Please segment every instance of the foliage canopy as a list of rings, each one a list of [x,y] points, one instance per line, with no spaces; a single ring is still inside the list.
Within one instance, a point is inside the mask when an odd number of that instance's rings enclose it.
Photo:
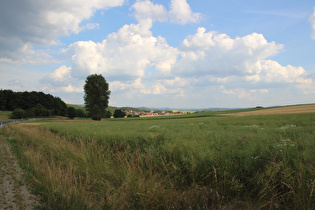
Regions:
[[[116,109],[113,116],[115,117],[113,118],[124,118],[126,115],[127,114],[120,109]]]
[[[84,89],[85,93],[84,98],[85,102],[85,106],[90,115],[93,120],[101,120],[101,119],[105,114],[105,110],[108,106],[110,92],[109,90],[109,86],[105,79],[101,74],[97,75],[98,74],[92,74],[87,77],[85,82]]]
[[[68,107],[68,118],[70,119],[74,119],[77,115],[76,116],[76,112],[75,108],[71,107]]]
[[[11,90],[0,90],[0,110],[5,111],[12,111],[16,110],[14,113],[13,118],[23,118],[43,116],[55,116],[53,115],[66,116],[67,114],[67,106],[60,98],[52,96],[52,95],[34,91],[30,92],[24,91],[26,92],[14,92]]]

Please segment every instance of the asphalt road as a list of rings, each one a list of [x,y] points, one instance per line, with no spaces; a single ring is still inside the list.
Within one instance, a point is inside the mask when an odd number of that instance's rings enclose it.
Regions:
[[[1,128],[5,125],[11,123],[19,122],[28,121],[42,120],[53,119],[51,118],[33,118],[35,119],[30,119],[18,120],[4,121],[0,121],[0,128]]]

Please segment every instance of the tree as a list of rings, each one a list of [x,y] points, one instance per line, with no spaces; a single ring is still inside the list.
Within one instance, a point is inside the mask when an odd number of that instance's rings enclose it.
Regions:
[[[104,118],[111,118],[112,114],[111,111],[107,110],[105,112]]]
[[[12,112],[12,116],[10,117],[13,119],[21,119],[25,117],[25,111],[22,109],[18,108],[16,109]]]
[[[126,115],[126,113],[119,109],[115,110],[113,117],[114,115],[114,118],[124,118]]]
[[[105,110],[108,106],[109,96],[110,95],[109,86],[105,79],[102,75],[92,74],[87,77],[85,83],[84,88],[85,96],[84,94],[85,105],[86,109],[93,120],[101,120],[101,119],[105,114]]]
[[[5,110],[6,104],[6,99],[4,91],[0,90],[0,110]]]
[[[76,113],[77,118],[78,117],[85,118],[87,117],[85,112],[81,109],[75,109]]]
[[[71,107],[68,107],[68,118],[70,119],[74,119],[76,116],[76,112],[75,108]]]
[[[44,106],[38,103],[33,109],[33,111],[35,115],[36,116],[43,117],[47,117],[52,115],[51,111],[46,109]]]

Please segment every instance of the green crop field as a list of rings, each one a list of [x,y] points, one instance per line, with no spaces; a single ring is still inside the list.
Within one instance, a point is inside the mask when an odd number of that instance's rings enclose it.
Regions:
[[[315,209],[315,113],[229,117],[218,117],[212,112],[175,117],[115,119],[108,119],[98,122],[89,120],[65,121],[52,120],[43,122],[9,124],[3,131],[12,144],[29,181],[35,186],[36,192],[42,196],[44,207],[52,209],[190,209]]]

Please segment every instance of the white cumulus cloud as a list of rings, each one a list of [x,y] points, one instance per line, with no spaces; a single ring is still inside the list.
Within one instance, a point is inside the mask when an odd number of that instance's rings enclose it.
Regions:
[[[154,37],[150,31],[151,23],[149,22],[144,22],[137,24],[125,25],[116,33],[112,33],[101,43],[96,43],[92,41],[83,41],[77,42],[69,46],[67,50],[71,57],[73,68],[72,77],[83,78],[92,73],[102,73],[112,80],[124,80],[122,81],[134,80],[145,76],[146,70],[151,66],[155,66],[156,70],[162,73],[166,73],[170,71],[172,66],[176,61],[178,53],[178,50],[168,45],[166,41],[163,37]]]
[[[264,35],[255,33],[242,37],[238,37],[234,39],[225,34],[218,34],[215,32],[206,32],[205,28],[199,28],[196,34],[188,36],[182,43],[180,47],[181,51],[181,58],[174,69],[174,73],[184,76],[218,75],[222,76],[241,75],[250,75],[258,73],[261,71],[261,66],[260,61],[278,53],[283,46],[274,42],[269,42],[262,36]]]
[[[106,39],[99,43],[91,41],[81,41],[71,44],[64,52],[70,56],[72,64],[71,75],[72,79],[83,81],[89,74],[103,74],[108,81],[110,81],[113,89],[120,91],[132,88],[146,95],[151,92],[150,88],[145,87],[142,83],[142,78],[146,78],[149,74],[149,70],[152,66],[157,72],[153,74],[158,74],[162,76],[170,73],[172,66],[176,63],[179,52],[176,48],[169,46],[163,37],[153,37],[150,29],[152,25],[151,20],[144,20],[137,24],[125,25],[116,32],[109,35]],[[54,73],[55,76],[61,70],[57,70]]]
[[[72,33],[78,33],[82,30],[92,29],[99,26],[97,23],[88,23],[84,26],[80,25],[82,21],[90,18],[97,9],[119,6],[123,4],[124,0],[93,0],[89,1],[79,0],[69,0],[65,1],[61,0],[48,1],[32,0],[21,0],[9,1],[1,0],[0,13],[0,57],[2,61],[11,61],[18,60],[27,54],[22,49],[30,45],[49,46],[59,43],[58,37],[71,34]]]
[[[189,5],[186,1],[187,0],[171,0],[171,3],[170,18],[172,22],[180,24],[185,24],[190,22],[195,23],[200,21],[201,15],[200,13],[193,13]]]
[[[194,23],[199,22],[201,18],[201,14],[199,13],[194,13],[189,5],[186,0],[171,0],[170,6],[170,10],[168,11],[163,5],[159,4],[155,4],[152,2],[148,0],[139,0],[130,8],[134,10],[134,15],[140,22],[140,20],[149,19],[153,21],[157,21],[164,22],[169,20],[171,22],[177,24],[181,24],[183,25],[189,23]]]
[[[148,0],[144,0],[146,1],[137,1],[132,7],[135,11],[134,13],[135,17],[139,20],[147,19],[151,19],[153,21],[158,21],[163,22],[168,20],[168,13],[166,9],[163,5],[159,4],[155,4]]]
[[[49,74],[44,77],[41,81],[41,83],[45,85],[42,88],[43,90],[47,90],[51,92],[69,92],[67,93],[75,92],[79,93],[83,91],[83,81],[79,80],[75,80],[71,75],[72,68],[64,65],[62,65],[52,73]]]
[[[290,65],[285,66],[281,66],[278,62],[270,60],[260,62],[262,63],[262,71],[260,72],[260,76],[262,80],[268,83],[289,83],[287,84],[293,83],[303,85],[311,85],[312,81],[309,77],[308,79],[308,75],[307,73],[303,67],[297,67]]]
[[[67,67],[64,65],[63,65],[57,69],[52,73],[49,75],[51,79],[55,80],[56,81],[62,81],[66,79],[64,78],[68,78],[70,76],[71,68],[72,67]]]
[[[121,29],[111,34],[102,42],[82,41],[72,44],[63,51],[71,57],[72,68],[63,66],[50,75],[51,83],[56,85],[56,89],[61,88],[68,91],[78,91],[83,84],[85,77],[92,73],[103,74],[109,83],[113,94],[125,95],[129,98],[141,95],[160,95],[186,98],[188,94],[210,94],[205,91],[216,89],[225,95],[236,96],[237,98],[255,101],[257,95],[262,96],[270,93],[271,89],[278,86],[284,87],[299,88],[305,90],[311,90],[312,80],[304,68],[290,65],[284,66],[270,59],[279,52],[285,46],[272,42],[268,42],[262,34],[253,33],[242,37],[232,38],[225,34],[220,34],[216,32],[206,32],[206,28],[199,28],[195,34],[186,37],[179,48],[170,47],[163,36],[154,37],[151,32],[152,19],[142,20],[137,24],[124,25]],[[72,83],[67,83],[67,78],[71,78]]]
[[[184,39],[180,47],[180,58],[172,69],[172,73],[183,79],[188,78],[194,78],[200,82],[190,83],[193,87],[204,86],[220,86],[221,92],[230,95],[237,95],[241,98],[256,99],[252,96],[261,93],[267,93],[269,88],[289,86],[306,90],[311,88],[312,82],[311,78],[303,67],[296,67],[291,65],[283,66],[269,58],[279,53],[284,46],[273,42],[268,42],[262,34],[253,33],[242,37],[232,38],[225,34],[219,34],[215,32],[206,32],[206,28],[199,28],[195,34],[191,35]],[[262,89],[263,91],[256,91]]]

